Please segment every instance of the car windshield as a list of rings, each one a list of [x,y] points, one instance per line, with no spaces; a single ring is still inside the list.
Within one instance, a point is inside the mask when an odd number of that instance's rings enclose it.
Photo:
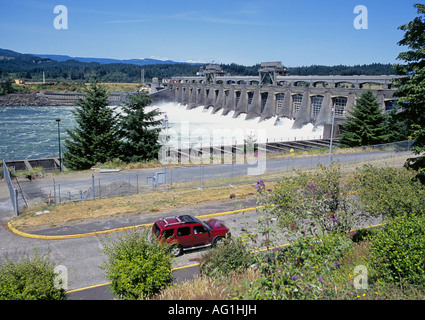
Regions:
[[[155,222],[152,228],[152,230],[156,237],[158,237],[160,232],[160,228],[158,227],[156,223]]]
[[[213,229],[210,225],[202,221],[199,222],[209,230],[212,231]]]

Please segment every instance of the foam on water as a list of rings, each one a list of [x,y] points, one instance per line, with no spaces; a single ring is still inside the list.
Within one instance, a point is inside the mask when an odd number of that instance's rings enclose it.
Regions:
[[[212,109],[204,110],[203,106],[188,111],[185,106],[175,103],[160,103],[151,106],[147,109],[157,108],[168,115],[169,125],[170,147],[184,147],[188,142],[192,145],[201,144],[217,144],[229,145],[236,140],[239,144],[250,135],[254,135],[257,142],[264,143],[267,138],[269,142],[320,138],[323,130],[320,126],[315,131],[312,124],[306,125],[300,129],[292,130],[293,120],[284,118],[277,121],[273,118],[261,122],[257,119],[245,120],[245,114],[241,115],[237,118],[233,118],[233,111],[224,117],[220,111],[212,115]],[[76,108],[67,106],[53,107],[18,106],[14,107],[0,107],[0,159],[10,160],[53,157],[58,157],[58,135],[56,117],[60,119],[62,153],[65,149],[64,141],[68,136],[65,129],[72,130],[76,123],[72,111]],[[116,109],[118,113],[122,112],[120,107]],[[163,119],[163,115],[158,118]]]
[[[162,112],[167,114],[169,121],[169,127],[170,143],[175,146],[180,138],[180,145],[190,139],[190,144],[194,144],[193,141],[201,141],[209,144],[209,140],[216,141],[215,136],[228,133],[233,137],[218,137],[232,143],[235,139],[240,141],[251,135],[255,136],[257,142],[264,143],[268,138],[268,142],[307,139],[318,139],[322,137],[323,127],[314,128],[313,124],[308,124],[299,129],[292,129],[294,120],[283,118],[278,120],[274,117],[264,121],[260,121],[259,118],[245,120],[245,113],[236,118],[232,118],[235,112],[231,111],[224,117],[220,111],[212,115],[212,108],[206,109],[199,107],[189,110],[185,106],[175,103],[164,102],[153,105],[149,108],[157,108]],[[163,115],[158,118],[163,118]],[[243,137],[240,136],[243,132]]]

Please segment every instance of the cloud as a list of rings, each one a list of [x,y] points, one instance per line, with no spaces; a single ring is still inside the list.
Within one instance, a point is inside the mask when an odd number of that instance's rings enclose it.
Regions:
[[[117,24],[122,24],[139,23],[144,23],[150,21],[146,19],[129,19],[127,20],[123,19],[121,20],[115,20],[109,21],[106,23]]]
[[[201,21],[215,23],[222,24],[241,25],[254,25],[258,24],[257,22],[253,21],[246,20],[230,19],[226,18],[208,17],[203,17],[198,20]]]

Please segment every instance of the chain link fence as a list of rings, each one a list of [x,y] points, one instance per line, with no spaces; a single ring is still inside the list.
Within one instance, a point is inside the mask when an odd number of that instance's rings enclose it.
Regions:
[[[10,173],[5,161],[3,160],[1,164],[2,166],[2,172],[3,178],[5,181],[7,185],[9,192],[10,197],[15,215],[17,216],[19,212],[18,202],[19,194],[17,188],[16,190],[11,179]]]
[[[70,202],[91,200],[103,198],[125,196],[153,192],[166,192],[171,190],[214,187],[247,183],[254,183],[260,178],[272,181],[284,176],[295,175],[294,169],[309,170],[315,170],[319,164],[328,165],[332,161],[339,163],[344,174],[352,173],[359,167],[365,164],[369,164],[379,167],[387,166],[401,168],[407,159],[412,156],[411,148],[413,141],[404,141],[395,143],[348,149],[334,148],[330,157],[329,150],[297,152],[288,152],[283,155],[275,156],[269,153],[263,164],[259,159],[244,159],[243,163],[230,160],[226,163],[211,165],[165,166],[153,169],[131,170],[131,173],[115,172],[119,170],[103,170],[95,172],[85,179],[73,180],[73,175],[62,174],[54,178],[47,184],[37,180],[27,181],[20,177],[18,189],[14,187],[6,166],[3,167],[4,174],[10,189],[10,196],[14,204],[16,215],[18,210],[26,206],[40,203],[53,204],[62,204]],[[249,174],[249,169],[260,168],[257,174]],[[23,199],[18,201],[18,197]]]

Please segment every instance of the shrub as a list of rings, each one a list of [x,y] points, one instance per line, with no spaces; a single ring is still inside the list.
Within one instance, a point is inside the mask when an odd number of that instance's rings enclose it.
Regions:
[[[239,293],[238,298],[243,299],[317,299],[322,293],[324,281],[329,281],[332,271],[339,268],[342,257],[351,247],[352,243],[350,238],[344,234],[330,234],[319,238],[307,237],[301,237],[285,249],[274,253],[274,258],[269,255],[259,254],[256,255],[257,263],[256,265],[261,276],[250,284],[247,291],[243,293]]]
[[[355,211],[352,204],[353,200],[348,195],[348,188],[341,183],[341,174],[339,165],[333,164],[330,169],[320,164],[318,172],[308,173],[299,172],[299,176],[295,178],[281,180],[278,184],[273,193],[271,199],[275,205],[274,211],[279,219],[279,224],[284,230],[286,238],[290,241],[294,238],[298,238],[301,234],[311,236],[322,235],[328,232],[342,232],[350,230],[355,222],[358,222],[360,216]]]
[[[227,274],[231,272],[246,269],[252,264],[252,257],[249,251],[243,241],[237,238],[230,238],[221,242],[214,248],[205,252],[201,257],[202,262],[200,266],[201,274],[209,275],[210,276],[217,274],[215,273]]]
[[[20,259],[14,260],[5,257],[0,263],[0,300],[63,300],[65,297],[65,289],[55,287],[55,279],[57,275],[54,271],[54,265],[50,258],[41,256],[38,252],[34,252],[34,256],[31,258],[26,255],[22,255]]]
[[[421,214],[425,214],[425,207],[423,201],[425,198],[425,189],[420,182],[415,180],[415,173],[406,169],[382,168],[378,168],[368,165],[366,165],[359,169],[355,176],[354,183],[356,186],[357,192],[356,196],[360,204],[360,208],[373,216],[378,216],[385,215],[389,218],[407,212]]]
[[[393,217],[375,236],[371,237],[371,249],[370,262],[376,273],[375,277],[381,278],[382,281],[389,281],[397,284],[403,281],[407,281],[412,284],[425,285],[425,216],[417,216],[409,213]]]
[[[135,299],[148,298],[158,293],[171,282],[171,262],[172,258],[169,250],[169,246],[153,240],[148,237],[150,230],[133,230],[122,235],[114,239],[109,239],[109,243],[104,244],[103,252],[108,258],[100,268],[104,270],[108,279],[112,281],[111,288],[114,294],[123,299]]]

